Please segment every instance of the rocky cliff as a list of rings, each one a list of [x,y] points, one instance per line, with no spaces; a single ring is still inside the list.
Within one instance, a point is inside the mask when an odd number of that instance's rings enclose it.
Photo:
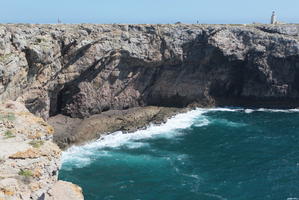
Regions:
[[[149,105],[183,107],[193,103],[204,106],[211,105],[255,106],[272,107],[297,107],[299,102],[299,26],[293,25],[268,26],[264,25],[149,25],[31,25],[0,25],[0,99],[4,101],[9,99],[23,101],[30,111],[46,119],[50,116],[61,114],[69,116],[82,118],[112,109],[126,109],[132,107]]]
[[[58,171],[60,167],[60,163],[61,151],[58,146],[51,141],[54,131],[52,127],[47,124],[44,120],[31,114],[23,105],[16,102],[9,101],[4,104],[0,104],[0,200],[31,200],[69,200],[74,199],[79,200],[84,199],[80,188],[70,183],[58,181]]]
[[[179,111],[173,108],[162,108],[153,106],[184,107],[189,105],[202,106],[226,106],[295,107],[299,106],[299,25],[186,25],[182,24],[174,25],[46,25],[9,24],[0,26],[0,101],[4,104],[0,104],[0,199],[83,199],[80,187],[56,179],[60,163],[60,150],[52,141],[53,129],[42,120],[52,117],[49,121],[57,128],[53,138],[62,148],[74,143],[79,143],[99,137],[101,133],[122,130],[130,131],[144,126],[153,120],[159,122],[165,120],[165,116],[169,116]],[[27,108],[16,102],[9,102],[15,100],[24,103]],[[37,115],[41,118],[32,115],[27,109]]]

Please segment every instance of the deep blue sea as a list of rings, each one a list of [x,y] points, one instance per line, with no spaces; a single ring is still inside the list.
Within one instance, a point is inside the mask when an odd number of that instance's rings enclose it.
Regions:
[[[299,110],[236,109],[221,108],[217,109],[199,109],[178,115],[159,126],[151,126],[146,129],[128,134],[118,132],[108,135],[97,141],[80,147],[73,147],[63,153],[63,163],[59,178],[63,180],[74,182],[83,188],[86,200],[299,200]]]

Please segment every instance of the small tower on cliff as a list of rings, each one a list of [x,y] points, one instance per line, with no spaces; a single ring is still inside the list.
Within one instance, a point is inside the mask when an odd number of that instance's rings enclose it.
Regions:
[[[276,18],[275,11],[272,12],[271,20],[271,24],[277,24],[277,19]]]

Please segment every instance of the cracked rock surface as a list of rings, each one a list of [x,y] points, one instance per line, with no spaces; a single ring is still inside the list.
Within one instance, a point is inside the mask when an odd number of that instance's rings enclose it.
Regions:
[[[221,106],[278,107],[287,108],[299,106],[299,25],[188,25],[184,24],[170,25],[98,25],[90,24],[64,25],[2,24],[0,28],[0,103],[0,143],[0,200],[12,200],[45,199],[52,200],[83,199],[81,188],[70,183],[57,180],[61,151],[52,141],[53,128],[44,121],[48,119],[56,128],[55,142],[64,148],[71,144],[81,144],[87,140],[96,139],[100,134],[119,130],[132,131],[145,126],[152,121],[163,122],[165,118],[177,112],[177,107],[194,106]]]
[[[47,124],[44,120],[31,114],[22,104],[8,100],[8,102],[0,105],[0,200],[27,200],[31,199],[35,200],[40,199],[50,200],[83,199],[82,192],[81,195],[82,198],[71,198],[77,195],[80,197],[79,193],[81,190],[79,187],[69,183],[63,182],[58,182],[58,171],[60,167],[61,151],[57,145],[52,142],[53,128]],[[69,188],[64,198],[53,196],[53,191],[57,191],[57,184],[66,188]]]
[[[50,116],[61,114],[78,118],[84,118],[109,110],[116,109],[120,110],[138,106],[154,105],[159,106],[182,107],[194,103],[202,106],[213,105],[253,106],[268,107],[297,107],[299,103],[299,46],[298,37],[299,29],[297,25],[183,25],[94,25],[90,24],[68,25],[21,25],[0,25],[0,99],[4,101],[10,99],[22,101],[30,111],[46,119]]]

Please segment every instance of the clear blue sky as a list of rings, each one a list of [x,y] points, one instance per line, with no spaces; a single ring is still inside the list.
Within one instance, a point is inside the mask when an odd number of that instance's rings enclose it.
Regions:
[[[279,21],[299,23],[299,0],[0,0],[0,23],[56,23],[58,17],[65,23],[173,23],[179,21],[186,23],[196,23],[197,19],[201,23],[250,23],[255,22],[268,23],[272,11],[275,10]]]

